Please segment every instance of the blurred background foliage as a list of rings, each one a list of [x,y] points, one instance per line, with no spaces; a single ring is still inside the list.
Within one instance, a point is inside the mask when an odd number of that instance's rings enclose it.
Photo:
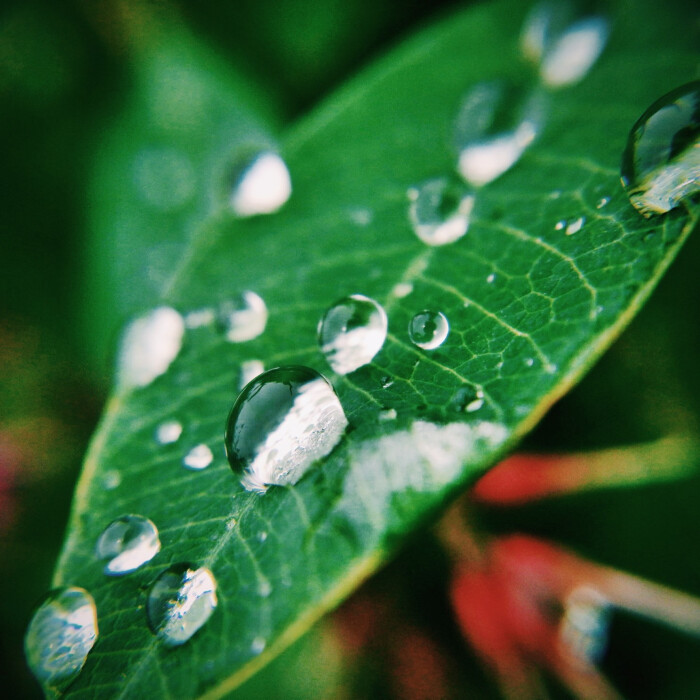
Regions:
[[[105,337],[96,343],[84,321],[85,297],[91,233],[86,195],[93,157],[110,123],[128,101],[133,78],[124,45],[121,20],[130,3],[80,0],[8,0],[0,10],[0,131],[2,135],[0,295],[0,557],[5,590],[0,599],[1,676],[7,698],[41,697],[23,662],[22,636],[33,606],[46,590],[60,543],[80,462],[109,386],[112,364],[104,349],[119,328],[100,329]],[[446,593],[450,567],[436,540],[429,532],[416,536],[401,555],[333,615],[240,691],[240,697],[496,698],[497,689],[466,645],[453,618]],[[368,62],[420,26],[459,3],[453,0],[429,3],[410,0],[242,0],[157,4],[245,77],[272,122],[284,128]],[[699,330],[693,301],[699,296],[700,241],[693,236],[643,312],[582,384],[556,405],[523,447],[529,450],[561,452],[633,443],[679,433],[697,435],[700,416]],[[694,554],[699,522],[700,475],[677,482],[570,495],[515,508],[480,507],[471,513],[478,527],[492,533],[527,532],[560,542],[590,558],[700,596],[700,564]],[[615,613],[603,667],[623,694],[637,698],[687,698],[700,696],[700,642],[641,619]],[[552,682],[552,697],[566,695]]]

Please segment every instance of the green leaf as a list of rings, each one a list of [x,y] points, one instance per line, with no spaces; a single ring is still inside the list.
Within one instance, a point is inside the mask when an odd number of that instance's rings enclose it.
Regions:
[[[451,133],[461,96],[480,81],[502,77],[523,85],[534,81],[532,70],[519,56],[517,39],[526,9],[517,1],[481,5],[427,30],[335,95],[289,135],[283,150],[294,181],[294,195],[281,213],[239,222],[223,212],[202,225],[164,290],[163,300],[185,314],[253,289],[266,300],[270,315],[265,332],[253,341],[231,344],[212,325],[189,330],[171,368],[145,388],[115,394],[93,441],[77,491],[69,534],[53,583],[85,586],[96,597],[101,635],[67,698],[220,697],[240,685],[381,564],[409,532],[430,518],[487,467],[499,459],[592,364],[640,307],[699,218],[697,206],[645,220],[629,204],[619,184],[619,161],[630,126],[649,104],[673,86],[687,82],[694,49],[682,15],[644,3],[614,5],[610,44],[582,83],[552,92],[547,129],[510,172],[478,191],[469,233],[451,245],[427,248],[413,233],[407,219],[407,188],[454,170]],[[316,345],[316,323],[331,303],[353,292],[367,295],[382,303],[390,319],[387,342],[371,364],[333,382],[351,427],[339,445],[293,487],[272,487],[263,496],[245,491],[226,463],[222,442],[225,419],[237,394],[243,361],[262,360],[266,367],[301,363],[333,376]],[[166,650],[148,630],[144,609],[148,586],[168,564],[186,561],[211,568],[219,583],[219,606],[207,624],[184,647]],[[151,517],[161,531],[162,551],[141,570],[117,580],[106,578],[93,554],[96,538],[111,520],[127,512]],[[436,350],[422,351],[408,341],[407,326],[414,313],[426,308],[444,311],[452,327],[446,342]],[[214,450],[214,463],[199,473],[182,469],[182,456],[200,442]],[[455,393],[483,387],[484,405],[472,413],[453,410]],[[162,446],[153,440],[156,426],[173,418],[185,427],[178,443]],[[567,236],[555,223],[586,216],[582,230]],[[383,408],[395,408],[396,420],[379,420]],[[413,285],[405,297],[394,290],[398,282]],[[105,489],[106,477],[119,474],[118,487]]]
[[[269,95],[263,97],[253,84],[202,46],[181,27],[153,13],[134,17],[125,29],[129,36],[130,79],[127,103],[101,141],[93,169],[87,207],[89,236],[86,254],[86,283],[81,297],[92,357],[104,367],[104,357],[120,325],[130,316],[156,302],[170,282],[170,275],[205,219],[222,207],[219,180],[232,159],[263,148],[275,149],[279,118]]]

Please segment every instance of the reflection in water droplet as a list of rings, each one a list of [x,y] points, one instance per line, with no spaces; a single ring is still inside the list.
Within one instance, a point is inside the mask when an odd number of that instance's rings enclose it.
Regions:
[[[177,421],[173,420],[162,422],[156,429],[155,438],[159,444],[163,445],[175,443],[180,438],[183,429],[181,424]]]
[[[25,652],[28,664],[36,678],[46,688],[63,684],[76,676],[80,671],[98,636],[97,613],[93,598],[85,589],[75,587],[56,589],[50,593],[34,614],[25,635]]]
[[[534,358],[530,357],[526,358],[525,358],[524,362],[526,366],[530,367],[534,366]]]
[[[449,324],[447,318],[440,312],[429,310],[425,310],[416,314],[411,321],[409,325],[409,336],[412,342],[417,346],[425,350],[431,350],[441,346],[449,334]]]
[[[119,487],[121,483],[121,474],[116,470],[109,470],[104,473],[103,480],[103,486],[105,490],[113,490]]]
[[[243,389],[245,385],[264,372],[264,365],[262,361],[258,360],[249,360],[243,362],[241,365],[241,372],[239,386],[239,390]]]
[[[551,87],[560,87],[576,83],[585,77],[600,55],[607,41],[609,33],[609,23],[606,18],[599,16],[581,16],[575,3],[563,0],[558,2],[545,1],[534,6],[525,21],[521,36],[521,47],[524,55],[530,60],[539,64],[540,75],[544,83]]]
[[[183,644],[191,638],[210,617],[217,605],[216,582],[211,571],[204,567],[193,569],[190,564],[182,563],[173,565],[160,574],[152,586],[148,595],[146,610],[150,628],[166,646],[175,646]]]
[[[278,154],[271,152],[263,152],[247,163],[243,167],[239,167],[234,175],[234,184],[230,199],[230,205],[236,215],[240,217],[247,217],[260,214],[269,214],[275,212],[285,204],[291,195],[292,187],[289,172],[285,163]]]
[[[487,276],[486,281],[486,282],[490,284],[494,282],[496,278],[496,277],[495,273],[491,273]]]
[[[667,212],[677,206],[682,199],[695,193],[700,189],[700,81],[695,81],[671,91],[652,104],[642,115],[631,130],[622,159],[622,182],[633,206],[645,216]]]
[[[462,237],[468,230],[475,199],[473,194],[467,193],[446,178],[438,178],[427,181],[416,187],[409,188],[407,195],[409,199],[409,219],[415,233],[425,243],[432,246],[438,246],[452,243]]]
[[[397,411],[393,407],[388,409],[384,409],[379,411],[378,417],[379,421],[389,421],[397,419]]]
[[[413,284],[409,283],[401,282],[403,283],[398,283],[392,288],[391,293],[393,297],[399,298],[403,298],[407,296],[412,293],[413,289]]]
[[[545,96],[540,92],[533,92],[524,99],[518,99],[503,82],[480,83],[472,89],[464,99],[457,118],[455,129],[455,142],[459,153],[458,170],[464,179],[474,186],[482,186],[494,180],[513,166],[542,130],[545,121],[546,103]],[[507,128],[500,128],[505,123]]]
[[[564,229],[566,225],[566,221],[564,220],[560,220],[554,225],[555,230],[559,231]]]
[[[125,331],[122,338],[118,362],[118,383],[123,388],[142,387],[148,385],[159,376],[165,373],[180,351],[185,329],[182,316],[172,308],[163,306],[155,309],[149,313],[131,322]]]
[[[245,291],[236,299],[223,302],[219,305],[218,318],[221,327],[228,341],[236,343],[252,340],[262,334],[267,324],[268,312],[264,300],[258,295],[251,291]]]
[[[484,403],[484,394],[482,389],[469,386],[463,386],[456,390],[450,402],[450,408],[457,412],[464,412],[471,413],[480,409]]]
[[[226,452],[232,469],[242,477],[241,481],[245,489],[264,492],[269,484],[295,484],[315,461],[330,453],[340,440],[348,424],[341,405],[330,384],[314,370],[300,366],[288,366],[269,370],[247,385],[236,400],[227,421],[225,437]]]
[[[96,547],[96,556],[100,559],[109,559],[104,568],[104,573],[111,576],[122,575],[134,571],[154,557],[160,549],[160,543],[156,526],[148,519],[138,515],[125,515],[111,522],[98,539]]]
[[[585,223],[586,217],[582,216],[568,223],[565,232],[566,235],[572,235],[580,231]]]
[[[598,209],[600,209],[606,206],[610,201],[610,197],[603,197],[597,202],[596,207]]]
[[[253,641],[251,645],[251,652],[256,655],[261,654],[264,650],[266,646],[266,642],[264,638],[260,637],[256,637]]]
[[[211,450],[206,444],[199,444],[191,449],[185,456],[183,459],[183,466],[191,470],[201,470],[209,466],[213,460],[213,455]]]
[[[586,664],[597,664],[603,656],[607,645],[610,614],[610,604],[596,589],[581,587],[573,590],[565,602],[564,613],[559,625],[559,637],[566,650],[576,659]]]
[[[391,387],[394,383],[394,379],[388,376],[383,376],[380,381],[381,381],[381,386],[386,389],[387,388]]]
[[[160,210],[169,211],[177,208],[187,203],[196,192],[196,180],[195,171],[186,155],[176,150],[163,148],[159,149],[147,149],[138,153],[134,165],[134,182],[139,194],[146,203]]]
[[[332,369],[339,374],[347,374],[369,363],[381,349],[386,338],[388,322],[383,308],[375,301],[363,295],[355,294],[339,300],[327,310],[318,325],[318,339],[321,350]]]

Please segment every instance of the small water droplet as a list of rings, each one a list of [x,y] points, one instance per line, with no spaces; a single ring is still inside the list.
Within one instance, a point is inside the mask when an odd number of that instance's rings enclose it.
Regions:
[[[163,445],[175,443],[180,438],[183,429],[181,424],[177,421],[173,420],[169,420],[160,424],[156,429],[155,438],[159,444]]]
[[[480,409],[484,403],[484,395],[482,389],[469,386],[463,386],[456,391],[450,401],[450,408],[457,412],[466,412],[471,413]]]
[[[529,367],[535,366],[534,365],[534,358],[530,357],[526,358],[525,357],[524,364]]]
[[[503,82],[487,82],[478,84],[465,96],[459,111],[455,128],[455,142],[459,154],[458,171],[467,182],[476,187],[490,183],[515,165],[529,145],[533,142],[544,126],[546,110],[546,98],[541,92],[532,92],[523,99]],[[506,128],[500,128],[505,122]]]
[[[264,365],[262,361],[258,360],[249,360],[243,362],[241,365],[241,372],[239,385],[239,389],[242,390],[245,385],[264,372]]]
[[[380,381],[381,383],[382,388],[386,389],[387,388],[391,387],[394,383],[394,379],[388,376],[383,376]]]
[[[165,373],[180,351],[185,330],[184,322],[182,316],[172,308],[164,306],[155,309],[149,313],[131,322],[125,331],[121,343],[117,368],[119,385],[124,388],[141,387],[148,385],[155,379]]]
[[[121,483],[121,474],[116,470],[109,470],[104,473],[103,480],[103,486],[105,490],[113,490],[119,487]]]
[[[609,33],[609,22],[604,16],[577,16],[576,3],[564,2],[542,2],[534,6],[524,24],[521,36],[521,47],[525,57],[539,64],[540,76],[544,83],[550,87],[561,87],[573,84],[584,78],[597,60],[606,44]]]
[[[210,617],[217,605],[216,589],[217,585],[212,572],[204,567],[194,569],[191,564],[182,563],[171,566],[160,574],[149,591],[146,608],[149,625],[154,634],[167,646],[178,646],[188,641],[206,622]]]
[[[230,205],[236,215],[240,217],[248,217],[261,214],[270,214],[281,208],[288,200],[292,191],[291,179],[286,164],[280,156],[273,152],[263,152],[234,169],[234,183],[230,199]]]
[[[49,594],[33,615],[25,636],[25,652],[28,664],[34,675],[45,688],[56,687],[74,678],[80,671],[98,636],[97,612],[93,598],[85,589],[74,587],[56,589]]]
[[[218,322],[228,341],[234,343],[246,342],[255,338],[262,334],[267,324],[268,312],[264,301],[257,293],[250,291],[244,291],[239,297],[220,303],[217,314]]]
[[[386,338],[388,322],[383,308],[375,301],[363,295],[355,294],[339,300],[327,310],[318,325],[318,339],[321,350],[332,369],[339,374],[348,374],[369,363],[381,349]]]
[[[496,277],[495,273],[491,273],[487,276],[486,281],[486,282],[490,284],[494,282],[496,278]]]
[[[261,542],[265,542],[267,539],[268,535],[267,531],[262,531],[258,533],[258,540]]]
[[[96,547],[96,556],[100,559],[109,559],[104,568],[104,574],[115,576],[126,574],[134,571],[154,557],[160,550],[160,543],[157,529],[153,522],[146,518],[138,515],[125,515],[111,522],[98,539]]]
[[[251,652],[256,655],[261,654],[264,650],[266,646],[266,642],[264,638],[260,637],[256,637],[251,644]]]
[[[586,220],[586,216],[582,216],[568,223],[565,232],[566,235],[572,235],[578,232],[582,229],[584,225]]]
[[[397,411],[393,407],[388,409],[384,409],[379,411],[378,417],[379,421],[389,421],[397,419]]]
[[[622,182],[633,206],[645,216],[667,212],[677,206],[682,199],[696,193],[700,188],[700,81],[694,81],[672,91],[653,103],[632,127],[623,156],[621,172]]]
[[[597,664],[603,656],[607,645],[610,616],[610,602],[595,589],[586,587],[581,587],[573,590],[566,600],[564,607],[564,611],[559,627],[559,636],[562,643],[570,654],[575,658],[586,664]]]
[[[403,298],[407,296],[412,293],[413,289],[413,284],[411,283],[401,282],[403,283],[398,283],[392,288],[391,293],[393,297],[399,298]]]
[[[226,454],[234,472],[241,475],[241,482],[246,489],[264,493],[267,485],[296,484],[314,462],[330,453],[340,440],[348,424],[341,405],[331,385],[317,371],[301,366],[288,366],[269,370],[250,382],[239,395],[228,417],[225,435]]]
[[[201,309],[198,309],[191,311],[186,314],[184,319],[186,328],[190,329],[194,329],[210,325],[214,323],[216,319],[216,315],[214,309],[208,308]]]
[[[195,446],[187,453],[183,459],[183,466],[191,470],[201,470],[209,466],[213,460],[213,455],[211,449],[205,444],[200,444]]]
[[[441,346],[449,334],[449,324],[447,319],[441,312],[429,310],[425,310],[416,314],[411,321],[409,325],[409,336],[412,342],[417,346],[425,350],[431,350]]]
[[[410,201],[408,210],[410,223],[417,236],[425,243],[432,246],[439,246],[452,243],[464,236],[469,227],[470,217],[475,201],[474,195],[467,193],[460,187],[446,178],[438,178],[427,181],[416,187],[409,188],[407,195]]]
[[[597,202],[596,207],[597,209],[601,209],[607,205],[610,201],[611,197],[603,197]]]
[[[565,227],[567,222],[564,220],[559,220],[555,225],[554,227],[556,231],[563,230]]]
[[[259,596],[265,598],[269,597],[272,591],[272,587],[270,583],[267,579],[259,581],[258,589],[257,591]]]

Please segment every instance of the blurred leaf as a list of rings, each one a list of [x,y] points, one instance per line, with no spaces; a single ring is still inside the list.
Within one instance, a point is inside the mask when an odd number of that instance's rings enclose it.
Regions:
[[[223,170],[237,154],[274,147],[277,118],[274,102],[186,33],[182,27],[149,14],[130,21],[137,26],[126,29],[136,35],[128,38],[134,80],[124,109],[103,138],[96,159],[88,201],[88,249],[86,255],[86,288],[82,296],[86,332],[97,367],[104,367],[105,354],[114,341],[116,330],[129,316],[155,302],[169,284],[172,273],[204,220],[222,205],[217,188]]]
[[[279,214],[239,222],[223,211],[203,224],[165,286],[162,300],[183,312],[214,306],[249,289],[263,296],[270,312],[266,332],[247,343],[229,344],[212,325],[187,331],[181,352],[168,372],[143,389],[115,394],[95,437],[77,491],[68,537],[54,582],[88,587],[98,604],[101,636],[68,697],[219,697],[237,687],[375,569],[409,533],[513,445],[608,346],[641,305],[699,218],[697,207],[674,211],[661,218],[643,219],[629,205],[619,185],[618,165],[628,130],[642,111],[669,87],[687,81],[693,46],[682,28],[685,17],[641,3],[617,5],[610,44],[585,81],[552,94],[546,131],[511,172],[478,191],[469,233],[453,245],[427,248],[412,232],[407,219],[407,188],[453,170],[455,156],[449,145],[460,97],[480,80],[505,77],[521,85],[533,77],[518,55],[517,39],[525,8],[512,1],[478,6],[426,31],[337,94],[291,133],[283,150],[294,179],[294,196]],[[389,315],[389,337],[371,365],[333,381],[352,428],[334,451],[294,487],[273,487],[263,496],[244,491],[223,458],[223,422],[237,394],[241,362],[261,359],[267,367],[299,363],[329,372],[314,340],[317,321],[333,301],[350,293],[363,293],[381,302]],[[165,650],[147,628],[144,611],[147,587],[166,565],[186,560],[211,568],[218,580],[221,604],[205,627],[181,649]],[[110,520],[125,513],[143,513],[159,526],[163,547],[154,560],[129,577],[108,581],[93,555],[95,539]],[[452,327],[445,344],[429,353],[410,344],[406,329],[413,314],[425,308],[444,311]],[[184,454],[201,442],[213,449],[214,463],[199,474],[181,468]],[[157,425],[172,418],[185,427],[180,441],[163,447],[152,439]],[[468,414],[453,399],[481,386],[484,406]],[[585,216],[585,227],[571,236],[555,228],[556,222]],[[121,484],[106,491],[104,478],[117,471]],[[396,420],[378,420],[382,408],[396,409]],[[413,285],[407,296],[394,292],[396,283]],[[662,66],[656,61],[654,46],[665,53]]]

